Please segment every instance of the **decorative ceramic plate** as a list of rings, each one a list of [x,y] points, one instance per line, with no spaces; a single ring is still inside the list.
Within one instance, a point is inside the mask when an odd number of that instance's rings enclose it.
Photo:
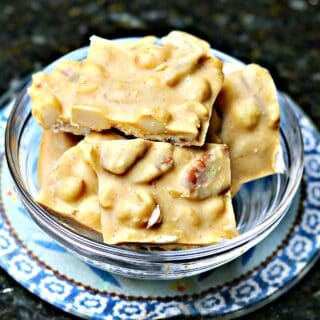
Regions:
[[[129,279],[93,268],[69,253],[62,247],[41,231],[31,219],[16,197],[5,161],[1,160],[0,225],[0,265],[24,287],[39,297],[61,309],[84,318],[103,319],[166,319],[174,316],[189,315],[217,316],[230,319],[253,310],[271,301],[287,290],[306,273],[319,255],[320,239],[320,141],[318,133],[308,118],[296,107],[304,139],[305,167],[304,179],[288,213],[276,229],[261,243],[236,260],[221,267],[205,273],[185,279],[166,281],[150,281]],[[4,133],[6,122],[12,103],[0,110],[0,153],[3,160],[4,144]]]

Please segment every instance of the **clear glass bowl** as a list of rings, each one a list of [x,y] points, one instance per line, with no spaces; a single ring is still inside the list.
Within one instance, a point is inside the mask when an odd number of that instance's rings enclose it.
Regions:
[[[37,172],[38,153],[42,131],[31,115],[31,103],[25,88],[18,97],[13,108],[7,124],[5,140],[6,159],[14,182],[17,194],[32,218],[50,236],[86,262],[99,268],[125,276],[148,279],[171,279],[194,275],[222,265],[236,258],[258,243],[274,229],[284,216],[288,209],[300,183],[303,169],[303,143],[298,121],[293,109],[292,102],[283,94],[278,92],[281,109],[281,141],[285,166],[285,172],[254,181],[244,185],[233,200],[234,204],[238,228],[241,233],[238,237],[221,243],[192,249],[173,251],[152,251],[134,250],[129,248],[104,244],[100,238],[75,224],[73,225],[51,214],[33,200],[38,189]],[[59,59],[80,60],[85,59],[88,47],[74,51]],[[242,63],[220,51],[212,50],[213,54],[224,61]],[[57,61],[43,70],[50,72],[54,67]]]

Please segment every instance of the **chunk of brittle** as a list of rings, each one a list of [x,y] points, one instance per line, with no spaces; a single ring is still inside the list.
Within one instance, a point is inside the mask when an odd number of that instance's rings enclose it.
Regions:
[[[85,161],[79,144],[84,144],[81,141],[80,143],[66,150],[59,158],[49,172],[46,173],[45,183],[41,184],[40,190],[36,198],[37,202],[64,217],[74,220],[82,225],[99,232],[101,231],[100,216],[100,207],[98,199],[98,182],[95,173],[92,169]],[[41,162],[51,156],[45,154],[49,149],[43,149],[43,153],[39,160]],[[39,168],[44,167],[41,164]]]
[[[38,162],[38,179],[40,187],[47,183],[48,175],[51,171],[57,167],[59,159],[65,151],[74,146],[79,142],[80,138],[71,134],[62,132],[53,132],[49,130],[43,130],[40,147]]]
[[[72,125],[91,130],[100,131],[114,127],[129,135],[153,140],[170,141],[180,145],[203,145],[214,101],[221,88],[223,79],[221,61],[213,57],[206,42],[185,33],[176,31],[163,38],[160,45],[154,42],[154,39],[141,40],[134,43],[119,43],[92,36],[87,58],[84,60],[75,102],[72,109],[70,121]],[[79,108],[85,108],[86,115],[80,114]],[[90,109],[94,115],[90,117]]]
[[[74,102],[76,90],[82,65],[82,62],[72,61],[61,61],[56,66],[55,70],[50,73],[38,72],[32,76],[32,83],[28,90],[29,95],[32,103],[32,113],[37,122],[45,129],[50,129],[56,131],[60,130],[70,132],[77,134],[83,134],[83,129],[78,124],[72,125],[70,121],[71,117],[71,109]]]
[[[232,178],[232,186],[231,191],[234,195],[243,183],[272,174],[282,171],[283,167],[279,128],[280,114],[276,88],[271,76],[267,70],[255,64],[251,64],[244,67],[234,66],[229,64],[226,69],[230,71],[230,73],[225,74],[225,80],[221,91],[216,101],[215,106],[221,118],[221,125],[217,126],[218,120],[213,118],[208,131],[208,142],[216,142],[221,141],[229,146],[230,150],[230,155]]]
[[[82,152],[86,154],[85,158],[87,162],[94,170],[98,178],[98,190],[101,214],[101,224],[104,241],[110,244],[130,243],[200,245],[219,242],[226,238],[232,238],[238,234],[235,223],[230,194],[228,190],[230,186],[230,172],[227,146],[210,144],[201,149],[195,148],[183,148],[164,142],[148,142],[148,148],[139,154],[140,139],[126,140],[118,137],[116,141],[107,133],[92,137],[90,133],[81,144]],[[105,166],[108,156],[112,159],[129,159],[124,171],[112,170],[106,170]],[[197,180],[190,179],[193,168],[199,168],[198,173],[194,172]],[[173,197],[170,190],[178,190],[177,194]],[[115,151],[117,144],[119,151]]]

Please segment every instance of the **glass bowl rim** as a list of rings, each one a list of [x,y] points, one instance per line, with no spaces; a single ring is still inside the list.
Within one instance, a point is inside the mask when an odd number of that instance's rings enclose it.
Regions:
[[[299,164],[297,172],[290,176],[294,179],[289,182],[283,198],[282,198],[272,214],[263,221],[253,228],[231,239],[215,244],[208,245],[190,249],[167,251],[146,251],[123,248],[115,245],[110,245],[90,239],[64,226],[52,217],[50,213],[34,201],[31,195],[24,185],[19,173],[20,169],[15,168],[12,151],[9,147],[13,125],[13,120],[16,115],[17,109],[20,104],[27,93],[26,91],[31,82],[29,82],[20,93],[16,100],[10,113],[6,127],[5,136],[5,155],[9,170],[15,184],[22,198],[22,202],[40,218],[42,223],[48,223],[47,227],[60,238],[68,242],[72,241],[79,246],[88,247],[92,250],[97,250],[100,255],[115,255],[130,258],[152,261],[167,261],[186,260],[192,258],[202,258],[228,251],[238,247],[269,229],[282,218],[283,214],[291,202],[299,186],[303,171],[303,140],[298,119],[291,106],[288,109],[293,125],[299,129],[297,132],[297,143],[301,148],[300,156],[297,160]],[[88,46],[75,50],[61,57],[53,62],[43,69],[44,72],[51,70],[60,60],[72,60],[88,51]],[[245,65],[243,62],[214,48],[210,51],[218,58],[224,62],[233,62],[241,65]],[[289,105],[294,103],[284,93],[277,91]],[[138,40],[140,37],[125,38],[113,39],[113,41],[119,41]],[[26,120],[31,116],[31,110]]]

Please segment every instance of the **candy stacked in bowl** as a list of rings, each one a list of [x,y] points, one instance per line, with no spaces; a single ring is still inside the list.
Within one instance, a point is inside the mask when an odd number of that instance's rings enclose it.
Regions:
[[[287,211],[300,181],[302,172],[302,141],[297,119],[288,100],[278,92],[268,71],[257,64],[245,65],[222,53],[211,49],[208,43],[187,33],[173,31],[161,39],[151,37],[108,40],[92,36],[89,48],[82,48],[63,57],[32,77],[32,81],[23,91],[14,105],[6,131],[6,157],[17,191],[28,212],[41,228],[88,263],[109,271],[137,278],[167,279],[193,275],[221,265],[235,258],[259,242],[273,230]]]

